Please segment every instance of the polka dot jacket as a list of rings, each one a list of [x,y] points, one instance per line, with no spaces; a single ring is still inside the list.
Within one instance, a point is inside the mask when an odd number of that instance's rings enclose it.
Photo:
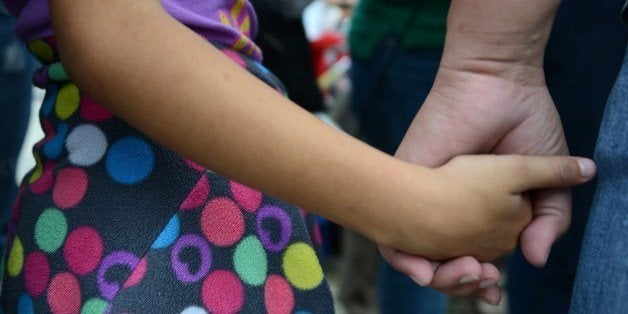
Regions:
[[[333,302],[312,242],[320,245],[321,239],[314,217],[302,210],[211,172],[183,158],[154,142],[99,105],[69,81],[58,58],[53,36],[30,42],[29,48],[45,65],[34,74],[34,83],[47,90],[39,115],[46,137],[34,146],[36,168],[25,177],[15,204],[9,229],[6,268],[3,281],[2,308],[7,313],[251,313],[333,313]],[[275,88],[281,89],[275,78],[257,62],[229,49],[222,49],[229,57]]]

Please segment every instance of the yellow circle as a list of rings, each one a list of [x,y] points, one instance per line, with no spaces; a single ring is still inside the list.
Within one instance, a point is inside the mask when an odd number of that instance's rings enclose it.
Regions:
[[[35,167],[35,169],[29,179],[29,184],[31,184],[41,177],[43,173],[43,166],[41,160],[39,156],[36,152],[32,152],[36,162]]]
[[[290,245],[283,256],[283,270],[286,277],[293,286],[301,290],[310,290],[319,286],[323,279],[323,272],[315,252],[308,244],[300,242]]]
[[[77,86],[71,83],[66,84],[59,90],[55,104],[55,110],[57,115],[60,119],[65,120],[71,116],[77,109],[79,105],[80,99],[79,90]]]
[[[23,246],[19,238],[16,236],[11,249],[8,260],[7,267],[7,271],[10,277],[14,277],[20,274],[23,266],[24,255]]]
[[[38,39],[29,43],[28,46],[29,50],[38,57],[48,63],[54,62],[54,52],[52,48],[42,39]]]

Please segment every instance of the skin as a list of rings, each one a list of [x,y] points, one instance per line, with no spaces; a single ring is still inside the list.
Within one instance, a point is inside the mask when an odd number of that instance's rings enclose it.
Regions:
[[[448,17],[448,30],[442,62],[433,88],[411,126],[396,154],[400,159],[430,167],[438,167],[456,155],[479,153],[537,155],[566,155],[568,152],[560,120],[546,86],[542,67],[543,55],[555,13],[560,1],[554,0],[517,1],[513,0],[453,0]],[[422,285],[427,285],[450,294],[462,296],[473,295],[492,304],[498,304],[501,297],[498,285],[499,273],[495,266],[480,261],[470,256],[463,257],[440,264],[383,246],[379,249],[387,261]],[[569,189],[544,189],[531,192],[534,219],[524,230],[520,238],[521,248],[528,261],[539,267],[544,265],[553,242],[568,229],[571,212],[571,197]]]
[[[167,14],[159,1],[50,0],[53,25],[61,58],[72,81],[101,104],[159,143],[216,172],[307,209],[358,232],[386,246],[438,260],[469,254],[481,261],[491,260],[513,249],[520,233],[532,217],[532,204],[525,191],[556,186],[564,187],[586,182],[594,175],[595,167],[591,160],[568,157],[474,156],[457,157],[442,167],[431,169],[392,158],[322,123],[232,62],[219,51]]]

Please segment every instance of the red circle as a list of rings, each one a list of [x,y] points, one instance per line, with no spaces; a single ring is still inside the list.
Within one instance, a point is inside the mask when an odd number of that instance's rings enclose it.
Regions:
[[[76,206],[83,198],[87,189],[88,184],[88,180],[86,172],[79,168],[66,168],[58,172],[52,195],[54,203],[60,208],[67,209]]]
[[[223,247],[235,244],[243,235],[245,226],[242,214],[238,206],[230,199],[224,197],[220,197],[209,201],[203,209],[201,220],[201,225],[203,232],[209,241],[215,245]]]
[[[26,289],[31,296],[36,297],[40,295],[45,291],[50,275],[50,266],[46,256],[42,251],[36,251],[31,253],[26,257],[24,267],[24,276]]]
[[[93,99],[86,95],[82,96],[80,104],[81,112],[82,116],[87,120],[97,122],[102,122],[108,120],[114,115],[109,111],[95,102]]]
[[[230,180],[230,187],[233,197],[240,206],[245,210],[249,212],[254,212],[260,207],[262,199],[262,193],[251,188],[236,182]]]
[[[41,176],[36,180],[30,184],[30,188],[33,193],[37,194],[41,194],[47,192],[52,185],[54,179],[53,175],[53,171],[57,164],[49,161],[44,164]]]
[[[100,264],[104,249],[103,242],[98,232],[90,227],[83,226],[78,228],[71,232],[67,239],[63,250],[65,259],[70,270],[79,275],[85,275],[93,271]]]
[[[292,313],[295,303],[294,293],[289,283],[283,278],[277,275],[270,275],[265,283],[264,292],[264,298],[267,312],[271,314],[275,314]]]
[[[52,280],[48,289],[47,301],[53,313],[70,314],[79,313],[81,304],[81,292],[79,283],[75,276],[67,272],[56,274]]]
[[[123,286],[125,289],[136,285],[139,284],[145,275],[148,266],[146,256],[139,261],[139,262],[136,267],[129,276],[125,282]]]
[[[239,279],[232,272],[225,270],[218,270],[209,274],[205,279],[202,286],[202,297],[203,303],[211,313],[235,313],[241,310],[244,300],[244,289]]]

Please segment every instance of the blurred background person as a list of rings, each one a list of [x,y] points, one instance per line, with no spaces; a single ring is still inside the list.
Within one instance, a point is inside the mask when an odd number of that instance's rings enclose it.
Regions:
[[[258,18],[259,30],[255,42],[261,49],[264,55],[263,64],[280,79],[286,88],[290,99],[310,112],[324,112],[323,96],[318,87],[312,63],[312,54],[310,50],[310,43],[307,39],[302,17],[304,9],[312,0],[252,0],[251,2],[255,7]]]
[[[546,49],[545,64],[546,81],[550,92],[561,117],[570,154],[587,156],[592,159],[606,102],[619,72],[623,59],[627,37],[627,29],[621,22],[619,13],[625,0],[563,0],[554,22],[554,26]],[[573,206],[571,226],[565,235],[555,243],[545,267],[537,268],[526,262],[519,249],[508,261],[507,269],[508,279],[509,309],[511,314],[538,313],[568,313],[584,231],[596,188],[596,180],[573,189]]]
[[[353,109],[360,123],[360,137],[370,144],[389,154],[393,154],[429,91],[437,71],[444,41],[446,18],[449,1],[439,0],[361,0],[356,8],[349,38],[352,61]],[[546,50],[545,65],[547,85],[562,119],[571,154],[592,157],[605,103],[621,64],[626,41],[626,29],[617,20],[623,0],[598,1],[592,0],[564,0],[556,17],[553,31]],[[573,215],[571,228],[554,246],[545,267],[539,269],[526,262],[518,249],[508,261],[508,289],[510,313],[567,313],[584,229],[596,184],[592,182],[574,189]],[[378,290],[378,307],[381,313],[442,313],[446,311],[446,298],[437,292],[419,287],[413,280],[393,269],[382,261],[379,269]],[[361,306],[373,308],[371,293],[366,283],[375,282],[375,274],[363,271],[378,257],[375,245],[354,234],[349,234],[345,246],[347,278],[366,277],[352,280],[361,284],[345,284],[346,289],[341,289],[340,299],[349,309]],[[478,307],[459,305],[454,309],[464,313],[479,312]]]
[[[361,0],[356,7],[349,35],[349,42],[352,61],[351,78],[353,87],[352,98],[352,108],[360,125],[358,136],[371,145],[391,155],[395,152],[407,130],[431,88],[438,68],[444,42],[449,1],[437,0]],[[447,297],[429,288],[422,288],[404,274],[400,273],[378,258],[379,254],[375,244],[348,230],[344,243],[345,257],[350,265],[344,267],[346,280],[341,283],[340,299],[349,309],[368,308],[378,308],[380,313],[444,313],[447,308]],[[378,294],[371,291],[376,279]],[[377,274],[370,270],[378,269]]]

